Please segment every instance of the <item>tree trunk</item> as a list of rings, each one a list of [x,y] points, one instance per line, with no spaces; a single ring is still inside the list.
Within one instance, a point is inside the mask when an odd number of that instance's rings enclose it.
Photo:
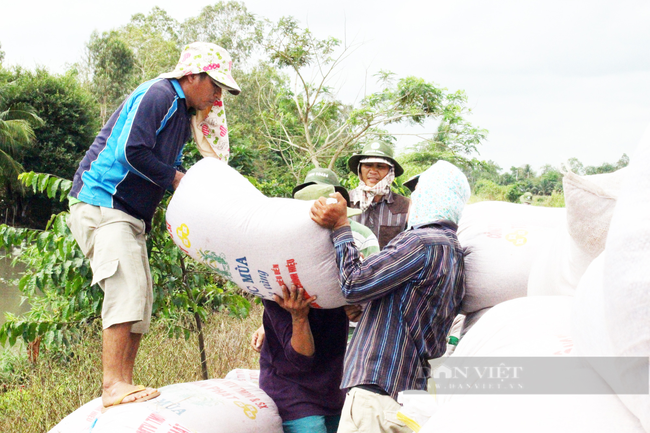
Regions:
[[[194,315],[198,333],[198,342],[199,346],[201,367],[202,375],[202,380],[208,380],[208,370],[205,350],[203,330],[202,329],[202,321],[198,313],[195,312]]]

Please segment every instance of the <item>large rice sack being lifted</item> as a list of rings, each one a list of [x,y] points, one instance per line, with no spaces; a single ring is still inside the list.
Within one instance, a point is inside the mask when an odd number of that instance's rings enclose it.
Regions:
[[[212,158],[204,158],[190,169],[182,180],[167,209],[167,228],[175,243],[187,254],[210,268],[216,273],[236,283],[241,289],[266,299],[273,299],[273,293],[282,295],[279,283],[294,284],[304,287],[308,294],[319,296],[312,306],[326,308],[335,308],[346,304],[339,287],[339,275],[329,230],[319,227],[308,215],[313,202],[282,198],[267,198],[239,173],[225,163]]]
[[[458,237],[460,243],[468,253],[465,258],[466,292],[462,306],[462,312],[466,314],[490,307],[511,299],[526,296],[529,273],[533,262],[544,241],[554,229],[565,224],[565,210],[561,208],[548,208],[501,202],[481,202],[466,206],[459,224]]]
[[[140,433],[144,432],[161,433],[256,433],[262,431],[272,433],[282,433],[282,423],[275,404],[267,394],[255,385],[247,382],[222,379],[211,380],[171,385],[160,388],[161,395],[155,399],[140,403],[125,404],[110,408],[102,414],[101,398],[96,399],[83,406],[62,420],[48,433],[115,433]]]
[[[607,234],[619,191],[628,169],[622,169],[612,173],[588,176],[579,176],[570,172],[565,174],[563,180],[567,217],[567,226],[557,229],[553,236],[549,236],[548,240],[532,266],[528,283],[528,296],[545,295],[574,295],[578,283],[592,260],[604,250]]]
[[[618,357],[644,357],[647,361],[650,356],[650,176],[650,127],[645,133],[637,150],[631,160],[628,173],[621,189],[610,227],[604,254],[603,287],[605,319],[614,355]],[[621,399],[630,410],[639,418],[646,431],[650,433],[650,395],[621,395]],[[639,381],[643,377],[648,380],[648,366],[646,361],[645,365],[629,366],[618,370],[618,379],[626,385]]]
[[[233,380],[242,381],[248,382],[254,385],[259,387],[259,380],[260,370],[246,369],[234,369],[226,374],[225,379]]]
[[[460,361],[453,366],[460,372],[464,372],[462,361],[466,361],[470,369],[477,367],[476,357],[496,357],[494,363],[501,365],[496,369],[477,368],[478,374],[455,375],[461,383],[452,393],[438,390],[437,397],[438,403],[431,417],[418,432],[423,433],[457,433],[498,431],[508,433],[574,433],[578,432],[601,433],[619,432],[644,433],[639,420],[628,410],[600,376],[588,364],[574,357],[571,330],[571,315],[574,298],[558,296],[528,297],[505,302],[494,307],[470,329],[450,358]],[[599,394],[572,394],[570,389],[558,389],[556,394],[526,393],[525,389],[532,377],[526,375],[526,367],[522,367],[520,376],[515,377],[512,367],[518,365],[517,357],[524,357],[532,363],[544,363],[546,359],[574,359],[562,373],[564,377],[579,378],[580,382],[598,390]],[[499,391],[523,383],[523,394],[511,394]],[[434,378],[443,376],[445,371],[434,371]],[[477,394],[477,389],[488,389],[486,394]],[[519,377],[526,378],[521,383]]]

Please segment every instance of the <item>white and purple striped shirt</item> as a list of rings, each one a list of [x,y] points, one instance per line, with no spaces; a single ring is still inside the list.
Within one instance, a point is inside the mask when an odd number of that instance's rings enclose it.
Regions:
[[[403,232],[396,237],[381,251],[362,262],[354,245],[349,227],[342,227],[332,233],[340,273],[341,291],[348,301],[356,303],[368,302],[346,353],[343,378],[341,388],[349,388],[359,385],[378,385],[396,400],[398,392],[405,390],[426,390],[429,368],[428,360],[443,355],[446,349],[446,336],[459,310],[464,291],[464,266],[462,249],[456,237],[457,224],[445,220],[432,223],[419,228]]]

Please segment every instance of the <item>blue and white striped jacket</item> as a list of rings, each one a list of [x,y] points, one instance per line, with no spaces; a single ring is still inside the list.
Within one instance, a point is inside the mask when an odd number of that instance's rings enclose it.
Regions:
[[[121,210],[134,217],[144,220],[149,232],[152,217],[166,189],[171,186],[182,154],[183,146],[191,137],[190,118],[185,102],[185,96],[179,83],[174,79],[154,79],[140,85],[113,114],[101,131],[82,160],[73,180],[73,185],[70,195],[88,204]]]

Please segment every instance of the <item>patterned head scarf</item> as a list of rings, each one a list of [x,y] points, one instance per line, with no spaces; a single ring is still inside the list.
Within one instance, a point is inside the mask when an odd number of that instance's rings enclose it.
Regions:
[[[411,196],[412,203],[408,223],[409,227],[415,226],[440,220],[450,220],[458,224],[465,205],[470,196],[470,188],[466,176],[454,165],[445,161],[438,161],[428,169],[420,175],[416,189]]]
[[[386,195],[390,192],[390,188],[395,178],[395,170],[393,164],[389,161],[383,158],[364,158],[359,163],[358,173],[361,173],[361,164],[368,162],[379,162],[384,163],[390,166],[390,169],[386,176],[373,186],[366,185],[360,175],[359,177],[360,181],[359,186],[362,192],[360,200],[360,204],[359,208],[363,211],[365,211],[372,205],[375,196],[381,196]]]
[[[239,94],[241,90],[231,75],[232,69],[232,61],[229,53],[223,48],[211,43],[201,42],[195,42],[186,46],[181,54],[180,60],[172,72],[162,74],[157,78],[179,78],[188,75],[206,72],[218,86],[234,95]],[[223,101],[217,99],[213,107],[200,111],[193,115],[191,121],[192,131],[200,153],[205,157],[214,157],[227,162],[229,157],[229,148],[228,131]]]

